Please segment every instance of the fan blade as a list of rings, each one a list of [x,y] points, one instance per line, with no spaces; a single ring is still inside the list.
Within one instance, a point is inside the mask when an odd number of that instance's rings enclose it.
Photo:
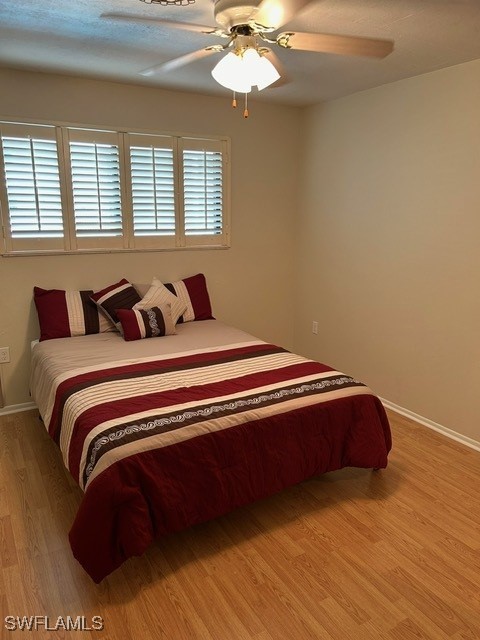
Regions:
[[[277,38],[277,44],[288,49],[292,49],[316,52],[332,53],[342,55],[375,57],[378,58],[384,58],[392,52],[394,47],[394,42],[387,40],[382,40],[360,37],[313,33],[281,33]]]
[[[263,0],[258,7],[252,14],[250,20],[270,30],[275,30],[288,22],[300,11],[313,0]]]
[[[101,18],[105,18],[115,20],[155,24],[168,27],[170,28],[179,29],[212,35],[216,35],[220,33],[219,29],[214,27],[190,23],[178,22],[143,16],[124,13],[113,13],[107,12],[100,15]]]
[[[279,79],[267,88],[274,88],[282,86],[291,82],[291,79],[288,74],[283,64],[277,55],[273,51],[269,49],[268,51],[265,51],[261,54],[267,57],[276,69],[280,75]]]
[[[208,47],[173,59],[146,69],[140,72],[141,75],[146,76],[152,76],[158,73],[170,72],[171,71],[185,65],[208,56],[224,49],[221,47]]]

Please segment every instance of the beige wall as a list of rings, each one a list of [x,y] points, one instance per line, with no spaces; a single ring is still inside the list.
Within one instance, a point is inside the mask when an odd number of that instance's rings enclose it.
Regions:
[[[216,317],[253,333],[266,340],[289,346],[293,343],[293,318],[287,308],[293,292],[293,226],[297,203],[300,109],[250,102],[250,119],[245,122],[240,112],[231,110],[228,92],[221,98],[163,91],[150,88],[43,74],[0,70],[0,118],[52,120],[75,123],[230,136],[232,153],[232,249],[141,253],[0,258],[0,346],[10,346],[12,362],[0,366],[6,405],[28,402],[29,342],[38,335],[36,315],[32,302],[32,289],[35,284],[47,288],[79,288],[102,287],[121,277],[147,284],[155,274],[165,280],[205,272]]]
[[[295,349],[327,362],[364,380],[382,397],[480,442],[480,71],[480,61],[469,63],[388,85],[309,109],[305,121],[303,201],[299,209],[296,285]],[[311,320],[319,321],[319,336],[311,335]]]
[[[252,103],[251,116],[247,122],[229,108],[229,96],[222,99],[67,77],[0,70],[0,117],[46,119],[89,124],[229,135],[232,141],[232,249],[221,251],[160,252],[112,255],[0,258],[0,346],[11,346],[12,363],[0,367],[7,405],[28,402],[29,341],[38,334],[31,294],[33,285],[68,288],[102,286],[123,275],[135,282],[147,282],[154,274],[166,280],[202,271],[206,273],[216,316],[264,338],[279,343],[353,374],[368,383],[380,396],[480,442],[478,389],[480,385],[480,299],[478,295],[480,219],[480,118],[480,60],[378,88],[306,110]],[[311,320],[319,321],[319,336],[311,334]]]

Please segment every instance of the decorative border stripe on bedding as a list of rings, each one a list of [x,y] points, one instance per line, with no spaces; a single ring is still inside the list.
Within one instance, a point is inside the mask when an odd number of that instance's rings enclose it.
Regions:
[[[73,372],[56,386],[54,407],[48,429],[60,446],[65,463],[83,489],[112,464],[124,458],[147,450],[170,446],[201,435],[241,425],[255,429],[255,421],[338,398],[373,393],[359,381],[325,366],[264,342],[240,347],[204,351],[133,364]]]

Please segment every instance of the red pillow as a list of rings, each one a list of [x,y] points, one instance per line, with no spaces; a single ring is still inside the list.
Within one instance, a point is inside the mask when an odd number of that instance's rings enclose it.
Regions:
[[[94,334],[114,330],[114,325],[100,313],[96,306],[91,300],[92,290],[76,291],[69,291],[53,289],[49,291],[39,287],[34,287],[34,301],[36,306],[40,328],[40,341],[51,339]]]
[[[175,334],[175,326],[172,319],[170,303],[163,306],[137,310],[117,309],[116,312],[120,322],[124,338],[127,341],[137,340],[145,338],[165,336]]]
[[[125,278],[118,282],[92,294],[91,298],[96,304],[101,312],[119,328],[119,320],[116,313],[116,309],[130,309],[141,300],[140,296],[134,287]]]
[[[197,274],[197,275],[185,278],[185,279],[171,283],[164,283],[165,287],[179,298],[184,303],[187,305],[187,309],[179,319],[178,323],[200,320],[214,319],[213,318],[210,300],[206,284],[206,280],[204,274]]]

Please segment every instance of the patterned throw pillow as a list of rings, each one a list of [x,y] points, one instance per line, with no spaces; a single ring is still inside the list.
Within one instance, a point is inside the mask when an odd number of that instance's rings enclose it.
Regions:
[[[140,296],[134,287],[125,278],[118,282],[92,294],[91,298],[96,304],[102,313],[119,329],[119,321],[116,310],[121,309],[132,309],[134,305],[140,302]]]
[[[151,286],[141,301],[134,305],[133,309],[137,310],[155,307],[160,307],[167,304],[171,304],[171,313],[174,325],[177,323],[180,317],[187,310],[187,304],[179,299],[177,296],[172,293],[154,276]]]
[[[211,305],[207,288],[204,274],[199,274],[171,283],[165,283],[165,287],[179,298],[182,303],[186,304],[186,310],[178,321],[178,323],[201,320],[214,319],[212,314]]]
[[[136,310],[118,309],[117,314],[121,325],[124,338],[126,341],[130,341],[153,337],[157,337],[175,334],[175,327],[171,313],[171,306],[169,304],[156,307]]]
[[[90,298],[94,290],[74,291],[69,291],[53,289],[49,290],[34,286],[34,301],[36,306],[40,328],[40,341],[59,338],[78,336],[100,333],[115,330],[114,326],[97,308]]]

